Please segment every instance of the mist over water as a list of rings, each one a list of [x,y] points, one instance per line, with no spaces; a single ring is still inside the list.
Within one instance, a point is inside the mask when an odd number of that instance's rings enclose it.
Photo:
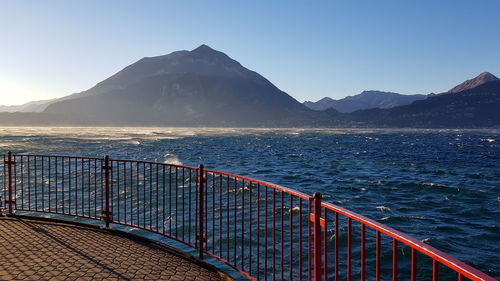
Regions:
[[[102,156],[109,154],[111,158],[120,159],[146,160],[193,166],[203,163],[208,168],[242,175],[275,183],[310,194],[322,192],[325,200],[357,212],[402,231],[467,263],[496,278],[500,278],[500,130],[416,130],[330,129],[245,129],[169,128],[2,128],[0,132],[0,152],[27,153],[65,155]]]

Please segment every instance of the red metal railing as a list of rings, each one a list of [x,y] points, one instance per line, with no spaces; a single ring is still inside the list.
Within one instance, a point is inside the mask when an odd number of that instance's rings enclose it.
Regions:
[[[1,186],[5,212],[38,212],[74,216],[103,221],[106,225],[117,224],[145,230],[170,238],[198,250],[200,260],[210,256],[230,266],[251,280],[380,280],[438,280],[439,276],[447,280],[496,280],[491,277],[423,243],[384,225],[342,208],[322,201],[321,194],[317,193],[312,196],[277,185],[232,174],[204,169],[202,164],[198,168],[145,161],[115,160],[108,157],[101,158],[66,156],[26,155],[2,155],[4,161],[0,165]]]

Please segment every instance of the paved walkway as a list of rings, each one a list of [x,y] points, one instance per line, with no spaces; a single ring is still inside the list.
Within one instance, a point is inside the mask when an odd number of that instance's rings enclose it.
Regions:
[[[96,228],[46,221],[28,219],[0,217],[0,280],[201,280],[224,280],[216,271],[202,267],[181,255],[156,244]]]

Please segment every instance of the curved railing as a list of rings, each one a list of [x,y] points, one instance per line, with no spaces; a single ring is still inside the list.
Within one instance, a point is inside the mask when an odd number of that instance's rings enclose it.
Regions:
[[[107,226],[115,224],[146,230],[177,241],[197,250],[200,259],[210,256],[230,266],[251,280],[376,280],[438,280],[439,275],[444,280],[496,280],[491,277],[459,261],[432,247],[389,227],[335,205],[321,201],[321,194],[317,193],[313,196],[273,184],[232,174],[192,167],[154,162],[71,156],[15,155],[8,153],[0,166],[2,188],[0,194],[3,198],[5,212],[37,212],[81,217],[105,222]]]

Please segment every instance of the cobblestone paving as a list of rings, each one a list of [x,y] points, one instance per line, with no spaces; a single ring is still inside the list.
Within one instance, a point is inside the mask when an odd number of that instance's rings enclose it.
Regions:
[[[28,219],[0,217],[0,280],[197,280],[224,280],[218,273],[200,266],[187,259],[153,243],[136,239],[95,228],[45,221],[41,221]]]

